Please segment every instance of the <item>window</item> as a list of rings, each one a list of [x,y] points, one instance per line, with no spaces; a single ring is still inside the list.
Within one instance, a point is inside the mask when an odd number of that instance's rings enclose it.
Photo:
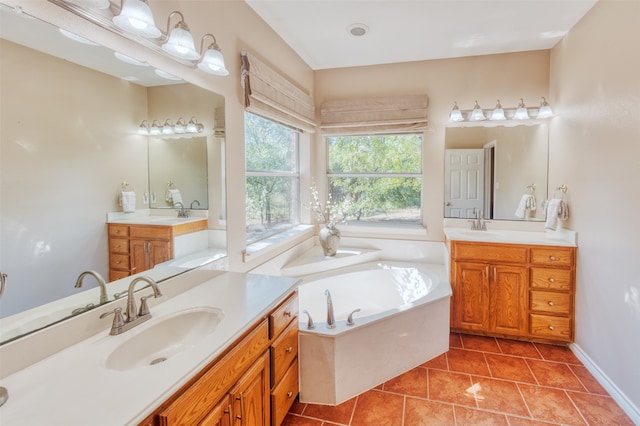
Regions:
[[[398,223],[421,223],[420,210],[421,206],[422,136],[417,134],[344,136],[327,138],[328,177],[330,194],[336,203],[346,203],[350,212],[349,223],[359,222]]]
[[[247,242],[252,243],[288,229],[299,223],[299,177],[298,150],[299,132],[268,119],[246,112],[245,117],[245,151],[246,173],[246,222]]]

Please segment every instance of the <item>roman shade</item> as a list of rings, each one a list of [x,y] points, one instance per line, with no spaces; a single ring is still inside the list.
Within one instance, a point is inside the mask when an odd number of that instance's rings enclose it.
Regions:
[[[320,128],[323,134],[328,136],[400,133],[411,133],[425,130],[428,126],[427,114],[428,100],[427,95],[408,95],[406,96],[395,96],[354,99],[329,100],[322,103],[320,112],[321,118]]]
[[[306,132],[314,133],[316,127],[315,108],[313,100],[310,96],[272,68],[253,55],[243,51],[241,55],[242,65],[242,85],[244,89],[245,110]]]

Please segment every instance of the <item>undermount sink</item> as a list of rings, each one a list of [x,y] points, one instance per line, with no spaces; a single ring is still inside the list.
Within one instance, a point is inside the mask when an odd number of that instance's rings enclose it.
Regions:
[[[106,359],[106,368],[119,371],[125,371],[141,367],[155,365],[164,361],[195,346],[204,338],[215,331],[224,316],[220,309],[210,308],[195,308],[182,311],[165,318],[151,319],[151,323],[139,332],[134,328],[130,332],[135,333],[115,349]]]
[[[504,236],[504,233],[499,232],[495,231],[477,230],[465,230],[461,231],[458,231],[465,236],[471,237],[474,238],[495,238],[499,237]]]

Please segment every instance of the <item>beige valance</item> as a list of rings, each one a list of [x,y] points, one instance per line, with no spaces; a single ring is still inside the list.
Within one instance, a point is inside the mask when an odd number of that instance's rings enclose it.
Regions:
[[[403,133],[418,132],[427,129],[428,125],[427,115],[428,99],[427,95],[408,95],[357,99],[328,100],[322,103],[321,108],[321,130],[323,134],[328,136],[374,134]]]
[[[316,125],[314,101],[310,96],[272,68],[253,55],[243,51],[241,55],[242,65],[242,84],[245,95],[245,109],[251,112],[307,132],[315,132]]]

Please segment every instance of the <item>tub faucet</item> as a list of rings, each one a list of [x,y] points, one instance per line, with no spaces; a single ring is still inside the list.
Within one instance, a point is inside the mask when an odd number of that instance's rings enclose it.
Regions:
[[[100,288],[100,295],[99,304],[107,303],[108,299],[106,291],[106,283],[100,274],[92,270],[88,270],[81,273],[77,279],[76,283],[74,287],[77,288],[81,288],[82,286],[83,280],[85,276],[90,275],[94,277],[98,283]]]
[[[308,316],[307,326],[307,329],[314,329],[315,327],[315,325],[311,316],[307,310],[306,309],[302,311],[302,312]]]
[[[335,323],[334,310],[331,295],[328,289],[324,291],[327,298],[327,328],[332,329],[336,327]]]

